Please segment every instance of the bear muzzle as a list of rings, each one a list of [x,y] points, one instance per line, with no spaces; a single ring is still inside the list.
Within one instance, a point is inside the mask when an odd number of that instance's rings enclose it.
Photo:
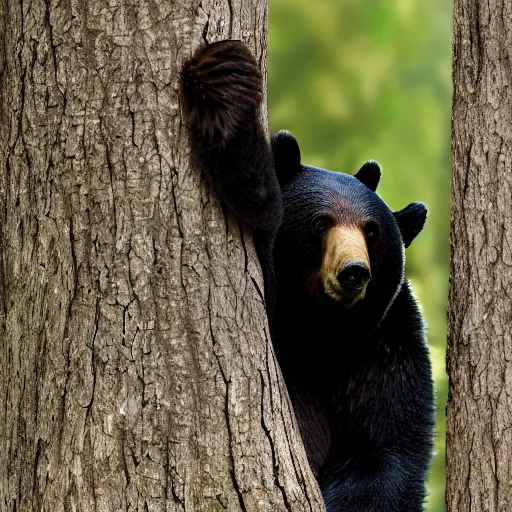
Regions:
[[[341,297],[344,304],[349,307],[359,300],[363,299],[366,293],[366,289],[371,277],[370,269],[364,262],[356,261],[352,261],[344,264],[337,275],[337,279],[341,287]]]
[[[322,263],[319,276],[325,293],[333,300],[340,303],[349,308],[365,297],[368,284],[371,279],[371,270],[366,240],[363,232],[359,227],[338,225],[330,229],[325,239]]]

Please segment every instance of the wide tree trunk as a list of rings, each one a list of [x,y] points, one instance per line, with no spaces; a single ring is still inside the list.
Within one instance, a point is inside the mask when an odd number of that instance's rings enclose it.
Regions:
[[[144,0],[110,1],[0,0],[0,372],[0,510],[5,511],[111,511],[322,510],[321,497],[308,465],[287,394],[272,351],[262,299],[261,275],[249,235],[221,206],[196,169],[191,167],[179,93],[179,75],[183,62],[204,39],[244,38],[265,68],[267,6],[265,0]]]
[[[450,294],[448,364],[450,383],[447,411],[447,506],[449,512],[511,511],[512,507],[512,163],[512,2],[499,0],[456,0],[454,13],[452,153],[453,162],[451,222],[451,246],[452,252]]]

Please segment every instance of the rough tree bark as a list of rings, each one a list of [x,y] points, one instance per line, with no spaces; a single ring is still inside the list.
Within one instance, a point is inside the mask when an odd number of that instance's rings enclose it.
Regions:
[[[322,510],[321,498],[310,470],[271,347],[262,300],[260,272],[248,233],[222,207],[197,170],[190,167],[186,130],[180,113],[179,76],[182,64],[206,35],[209,40],[240,38],[247,41],[265,68],[267,6],[265,0],[86,0],[0,0],[0,369],[0,510],[5,511],[113,511]]]
[[[447,411],[447,507],[449,512],[512,511],[512,294],[512,2],[499,0],[456,0],[454,14],[452,152],[453,163],[451,225],[451,266],[448,361],[450,384]]]

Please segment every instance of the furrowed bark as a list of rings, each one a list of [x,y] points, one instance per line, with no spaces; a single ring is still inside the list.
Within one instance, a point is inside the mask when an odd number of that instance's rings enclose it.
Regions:
[[[512,442],[512,320],[511,316],[512,278],[512,172],[512,3],[494,0],[456,0],[454,14],[452,152],[453,165],[451,200],[451,268],[448,353],[448,369],[450,381],[447,415],[447,508],[449,512],[503,512],[512,510],[512,467],[510,463]]]
[[[273,354],[262,298],[262,280],[250,235],[222,206],[197,169],[190,166],[187,132],[182,116],[179,89],[180,67],[202,40],[244,39],[266,69],[267,4],[260,0],[111,1],[0,0],[0,420],[0,509],[7,511],[111,511],[322,510],[321,497],[307,462],[282,378]]]

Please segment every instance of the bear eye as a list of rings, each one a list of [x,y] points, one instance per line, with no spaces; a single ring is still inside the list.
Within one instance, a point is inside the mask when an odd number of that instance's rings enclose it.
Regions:
[[[369,244],[373,243],[379,238],[380,234],[380,227],[378,223],[372,220],[366,223],[364,227],[364,232],[366,239]]]
[[[327,215],[319,215],[314,218],[311,225],[313,232],[318,235],[323,235],[332,224],[332,219]]]

